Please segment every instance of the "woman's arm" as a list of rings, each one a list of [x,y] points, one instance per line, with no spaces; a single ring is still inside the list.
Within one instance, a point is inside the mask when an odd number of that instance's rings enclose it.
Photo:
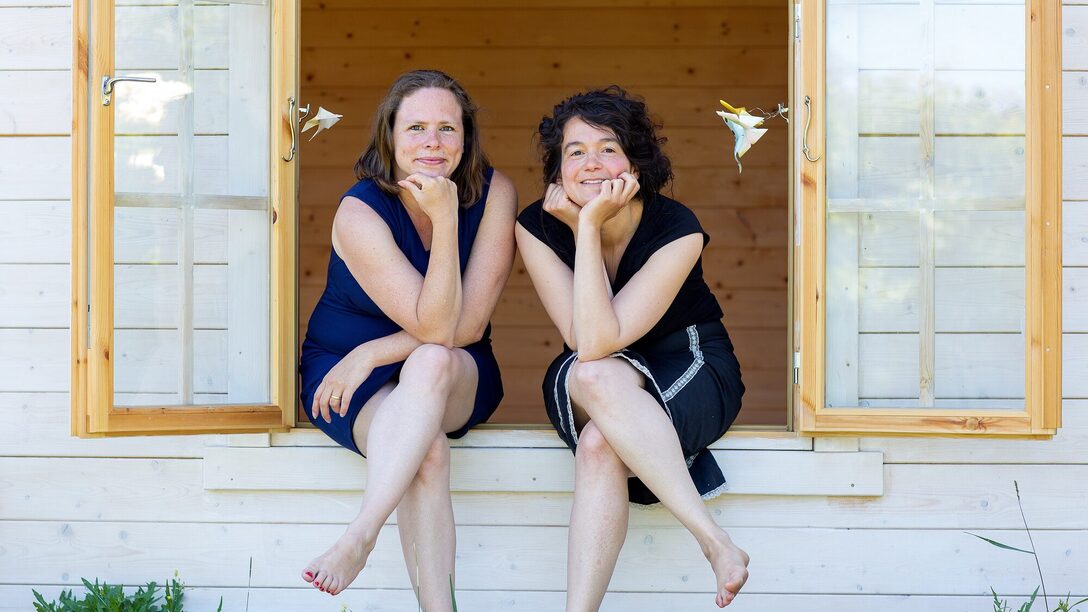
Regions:
[[[453,339],[453,346],[462,347],[480,340],[493,313],[512,268],[514,256],[514,238],[512,230],[517,210],[517,195],[513,183],[496,169],[493,173],[483,217],[475,239],[463,279],[462,304]]]
[[[600,194],[585,205],[579,215],[573,281],[573,326],[579,341],[579,361],[588,361],[602,358],[633,343],[653,327],[672,303],[688,274],[697,261],[703,245],[702,235],[694,234],[676,239],[658,250],[614,298],[610,295],[608,279],[601,274],[603,262],[601,242],[601,229],[604,223],[629,204],[639,187],[634,176],[625,172],[619,179],[602,182]]]
[[[577,350],[577,341],[573,333],[572,317],[573,273],[551,249],[518,223],[515,228],[517,245],[533,285],[544,306],[547,313],[561,335],[565,344],[573,350]]]
[[[322,418],[327,422],[331,422],[331,413],[335,411],[341,416],[345,415],[354,394],[375,368],[404,360],[423,343],[404,330],[366,342],[358,346],[342,358],[325,376],[315,391],[310,409],[314,419]],[[332,399],[333,395],[338,392],[342,395],[336,400]]]
[[[332,237],[333,247],[343,260],[360,286],[387,316],[420,342],[452,346],[454,330],[460,315],[462,294],[457,244],[457,210],[435,210],[441,207],[449,208],[449,201],[434,203],[436,195],[448,200],[450,181],[448,185],[431,185],[429,189],[443,189],[445,193],[432,193],[421,196],[432,199],[427,204],[433,227],[430,259],[427,275],[422,277],[399,249],[387,225],[376,212],[360,200],[350,197],[343,200],[334,219]],[[451,189],[456,207],[456,186]],[[417,192],[423,191],[414,185]]]
[[[579,256],[593,264],[593,246],[596,242],[595,257],[600,258],[599,231],[595,240],[590,235],[579,241],[574,278],[574,326],[579,339],[579,361],[587,361],[600,359],[626,347],[643,336],[659,321],[675,298],[680,288],[698,259],[704,243],[701,234],[693,234],[676,239],[658,250],[613,299],[609,299],[607,282],[594,273],[601,266],[586,267],[586,274],[578,276]]]

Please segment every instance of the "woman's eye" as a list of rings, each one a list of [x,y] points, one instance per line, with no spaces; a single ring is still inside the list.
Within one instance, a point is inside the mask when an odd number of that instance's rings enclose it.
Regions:
[[[422,130],[424,126],[418,125],[413,125],[409,127],[409,130],[418,131]]]
[[[453,127],[454,126],[444,126],[439,129],[442,131],[451,132],[455,131]]]
[[[582,152],[580,151],[574,150],[576,151],[572,151],[569,153],[569,157],[571,157],[580,156]]]

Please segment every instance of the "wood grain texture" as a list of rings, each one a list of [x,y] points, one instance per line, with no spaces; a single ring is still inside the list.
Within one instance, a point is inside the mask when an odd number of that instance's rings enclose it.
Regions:
[[[722,305],[749,386],[740,423],[785,424],[787,228],[786,123],[773,119],[768,134],[744,158],[744,173],[738,173],[731,157],[732,138],[714,112],[719,98],[770,111],[786,99],[786,6],[772,3],[626,2],[608,1],[575,6],[561,1],[526,6],[507,2],[489,2],[467,9],[455,3],[420,12],[426,2],[392,5],[316,2],[302,4],[302,103],[320,104],[346,116],[336,128],[301,144],[299,337],[323,289],[329,252],[331,222],[341,196],[355,180],[350,169],[369,137],[374,109],[391,81],[402,71],[426,66],[446,70],[462,82],[479,106],[484,145],[492,163],[514,181],[522,208],[538,198],[541,191],[540,164],[533,138],[538,121],[562,98],[590,86],[617,83],[644,97],[652,114],[662,123],[677,178],[668,194],[691,207],[712,239],[703,259],[705,278]],[[519,258],[493,318],[493,337],[507,395],[492,422],[545,423],[539,384],[547,365],[562,345],[537,299]],[[615,27],[603,32],[594,26],[603,14]],[[566,23],[561,41],[550,24]]]

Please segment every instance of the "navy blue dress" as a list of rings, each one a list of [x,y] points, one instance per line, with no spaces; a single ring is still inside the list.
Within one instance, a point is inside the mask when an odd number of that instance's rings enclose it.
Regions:
[[[360,344],[396,333],[403,329],[384,314],[359,285],[342,259],[331,249],[326,288],[310,318],[302,349],[300,369],[301,379],[300,399],[311,421],[340,445],[362,455],[352,437],[353,425],[364,404],[384,385],[398,376],[403,362],[377,367],[355,392],[345,417],[333,412],[331,425],[319,417],[314,419],[310,410],[314,393],[327,373],[345,356]],[[428,266],[429,255],[402,204],[397,197],[386,194],[371,180],[362,180],[350,188],[343,197],[353,196],[370,206],[387,224],[398,247],[420,274],[425,276]],[[504,395],[498,366],[492,350],[489,324],[479,341],[463,348],[474,358],[478,373],[478,383],[472,415],[462,428],[448,434],[449,438],[459,438],[492,415]],[[493,170],[488,169],[482,197],[469,208],[459,208],[458,231],[458,249],[461,273],[465,272],[472,247],[483,217]]]

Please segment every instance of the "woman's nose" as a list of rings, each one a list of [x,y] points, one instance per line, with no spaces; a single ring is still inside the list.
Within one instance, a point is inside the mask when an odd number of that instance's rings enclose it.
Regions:
[[[425,146],[432,147],[437,147],[440,143],[439,134],[437,130],[428,130],[426,133],[426,137],[424,142]]]

